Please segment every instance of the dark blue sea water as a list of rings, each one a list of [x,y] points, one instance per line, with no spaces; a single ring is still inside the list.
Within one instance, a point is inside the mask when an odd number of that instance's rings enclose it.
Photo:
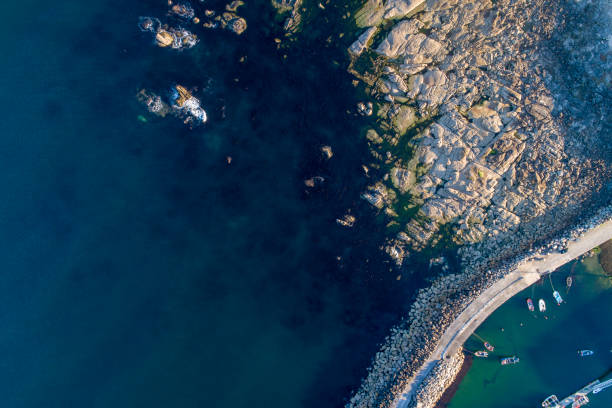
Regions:
[[[138,15],[164,16],[164,1],[98,0],[3,2],[0,136],[0,301],[0,395],[2,407],[339,407],[361,379],[378,343],[406,309],[416,282],[398,276],[379,252],[385,230],[358,196],[368,181],[360,168],[368,159],[359,119],[349,112],[360,96],[345,70],[347,37],[339,38],[346,4],[329,5],[325,11],[316,8],[299,39],[279,50],[273,39],[283,37],[268,1],[251,1],[241,11],[250,26],[241,38],[227,31],[196,30],[202,41],[195,49],[180,53],[155,47],[136,27]],[[175,82],[195,88],[211,118],[206,126],[190,130],[177,120],[151,117],[134,97],[142,86],[161,93]],[[350,231],[334,223],[349,208],[359,219]],[[326,178],[321,188],[307,189],[302,181],[317,174]],[[324,143],[332,146],[335,156],[326,163],[319,150]],[[222,9],[222,2],[208,1],[207,7]],[[147,124],[136,119],[145,114]]]

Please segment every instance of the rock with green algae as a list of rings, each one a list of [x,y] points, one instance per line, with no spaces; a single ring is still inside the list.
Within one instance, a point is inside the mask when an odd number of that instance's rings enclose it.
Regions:
[[[383,138],[379,136],[377,132],[373,129],[369,129],[366,134],[366,138],[371,142],[375,144],[382,144],[383,142]]]
[[[355,20],[358,27],[372,27],[380,25],[385,20],[390,20],[403,18],[412,14],[422,9],[423,5],[425,4],[425,0],[388,0],[384,2],[381,0],[368,0],[366,4],[356,13]]]
[[[355,14],[355,19],[357,27],[371,27],[378,26],[382,22],[385,11],[383,5],[382,0],[368,0],[364,6]]]
[[[415,173],[405,168],[399,167],[394,167],[390,173],[392,183],[394,187],[398,189],[400,193],[404,194],[410,190],[414,186],[416,182],[416,178]]]
[[[399,135],[405,134],[408,128],[415,123],[416,117],[414,109],[409,106],[402,105],[396,110],[396,114],[393,116],[392,123],[393,127]]]
[[[289,34],[297,32],[299,29],[301,21],[301,15],[299,9],[302,3],[302,0],[271,0],[272,5],[277,9],[279,14],[288,13],[288,17],[285,20],[283,27],[286,33]]]
[[[379,29],[376,27],[370,27],[360,35],[356,41],[350,46],[348,50],[351,56],[355,57],[361,55],[365,49],[369,46],[374,36]]]

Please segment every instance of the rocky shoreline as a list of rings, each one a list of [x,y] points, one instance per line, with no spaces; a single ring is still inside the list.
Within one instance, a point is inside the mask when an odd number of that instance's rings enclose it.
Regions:
[[[432,354],[439,340],[452,321],[482,292],[512,271],[519,265],[549,252],[554,248],[562,250],[569,240],[575,240],[594,227],[612,219],[612,206],[607,206],[595,212],[592,216],[568,229],[545,245],[509,260],[494,270],[485,271],[469,268],[462,274],[453,274],[439,278],[428,288],[420,290],[407,319],[397,326],[387,338],[384,345],[376,355],[366,377],[358,391],[352,397],[346,407],[386,407],[397,406],[399,398],[418,371]],[[426,388],[418,387],[414,398],[405,407],[433,408],[438,399],[452,382],[459,370],[453,363],[447,364],[444,359],[436,374],[431,372],[422,380]],[[441,371],[448,375],[440,375]]]
[[[464,354],[460,351],[454,355],[447,359],[439,361],[427,377],[421,382],[415,392],[414,401],[408,406],[417,408],[424,407],[434,407],[444,394],[447,389],[452,385],[462,369],[465,359]]]
[[[446,389],[442,395],[438,400],[436,408],[446,408],[451,401],[457,391],[462,380],[471,368],[474,359],[475,358],[468,354],[464,356],[464,360],[460,370],[454,377],[454,379],[450,385]]]
[[[384,16],[409,17],[389,26],[384,17],[364,19],[363,14],[378,15],[370,0],[358,14],[356,23],[369,26],[348,50],[354,60],[350,68],[372,99],[375,122],[366,134],[374,161],[367,166],[374,181],[362,197],[387,217],[390,232],[397,231],[387,242],[385,250],[400,265],[413,254],[436,245],[445,226],[452,225],[453,240],[458,246],[485,242],[483,249],[490,253],[492,248],[506,248],[497,254],[499,260],[512,255],[521,245],[533,243],[558,229],[557,224],[567,225],[588,202],[596,201],[611,178],[610,156],[593,154],[593,150],[608,149],[607,144],[572,130],[566,123],[564,108],[571,98],[559,88],[563,78],[553,79],[551,73],[557,69],[555,53],[564,55],[572,51],[552,49],[552,44],[573,33],[561,34],[554,30],[565,18],[560,12],[549,12],[552,6],[518,0],[490,1],[388,1],[381,5]],[[609,48],[591,56],[605,66],[612,64]],[[609,100],[610,79],[604,76],[603,88]],[[397,4],[405,4],[406,14],[397,14]],[[571,126],[576,127],[581,118],[574,118]],[[593,89],[593,102],[601,96]],[[586,121],[583,126],[598,130]],[[526,31],[515,27],[531,27]]]
[[[375,358],[361,387],[346,407],[396,407],[398,399],[421,366],[428,360],[441,336],[462,310],[484,291],[522,263],[551,252],[562,252],[569,241],[611,217],[612,163],[610,120],[612,101],[612,34],[604,2],[588,2],[505,0],[368,0],[353,18],[362,31],[348,50],[351,60],[349,71],[369,99],[357,105],[357,113],[372,118],[366,133],[372,159],[363,169],[372,182],[361,197],[386,218],[390,237],[383,248],[400,268],[410,262],[411,256],[437,248],[443,238],[450,236],[461,260],[461,272],[440,274],[429,287],[419,291],[407,318],[394,328]],[[432,407],[458,371],[455,356],[432,369],[439,375],[429,375],[419,386],[409,406]]]

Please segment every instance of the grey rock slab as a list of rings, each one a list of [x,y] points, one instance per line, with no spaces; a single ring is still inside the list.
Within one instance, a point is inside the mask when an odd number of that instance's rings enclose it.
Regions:
[[[370,27],[360,35],[356,41],[350,46],[348,50],[350,54],[354,56],[358,56],[362,54],[364,50],[368,47],[368,44],[379,29],[376,27]]]

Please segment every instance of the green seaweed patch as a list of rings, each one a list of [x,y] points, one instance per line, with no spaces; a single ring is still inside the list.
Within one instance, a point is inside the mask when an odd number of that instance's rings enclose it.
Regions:
[[[384,67],[384,61],[380,55],[368,48],[358,57],[353,59],[347,71],[361,80],[372,87],[381,75],[382,70]]]
[[[430,244],[420,252],[427,257],[436,257],[443,252],[447,252],[456,251],[460,245],[457,241],[457,232],[459,225],[455,222],[452,221],[445,223],[439,225],[439,229]]]
[[[397,157],[406,161],[410,160],[413,156],[416,148],[414,142],[415,139],[422,134],[424,130],[428,128],[432,123],[439,119],[440,115],[436,115],[423,118],[417,119],[405,132],[399,139],[398,143],[392,151],[392,154]]]

